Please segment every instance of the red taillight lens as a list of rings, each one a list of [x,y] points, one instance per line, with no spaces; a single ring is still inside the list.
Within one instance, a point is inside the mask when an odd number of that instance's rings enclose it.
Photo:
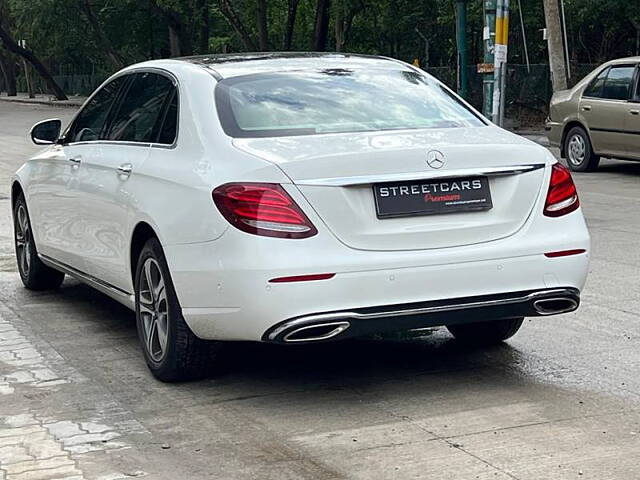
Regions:
[[[580,205],[576,187],[573,181],[569,170],[559,162],[553,165],[548,193],[544,210],[544,215],[550,217],[557,217],[565,215],[578,209]]]
[[[255,183],[229,183],[216,188],[212,194],[214,202],[223,216],[233,225],[237,228],[248,233],[265,236],[284,238],[307,238],[316,234],[317,230],[295,202],[279,184]]]

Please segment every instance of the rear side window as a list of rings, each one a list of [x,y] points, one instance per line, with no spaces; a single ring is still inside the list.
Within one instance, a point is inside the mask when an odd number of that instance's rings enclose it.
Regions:
[[[96,93],[78,115],[65,136],[67,143],[89,141],[101,139],[106,120],[110,110],[121,88],[127,80],[127,77],[122,76],[115,79],[104,86]]]
[[[630,66],[617,66],[611,68],[604,84],[602,98],[617,100],[628,100],[630,96],[630,93],[635,71],[635,66]]]
[[[609,69],[607,68],[596,77],[589,85],[585,90],[584,96],[595,98],[602,98],[602,92]]]
[[[123,97],[111,123],[107,139],[121,141],[151,143],[155,141],[160,122],[162,122],[165,103],[173,93],[175,88],[171,80],[163,75],[149,72],[136,74],[131,84]]]

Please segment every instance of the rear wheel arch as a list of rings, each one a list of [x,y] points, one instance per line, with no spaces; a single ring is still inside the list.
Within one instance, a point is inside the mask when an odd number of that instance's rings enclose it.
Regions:
[[[135,227],[131,238],[130,253],[130,272],[132,284],[135,288],[135,277],[138,259],[147,241],[151,238],[155,238],[159,240],[159,237],[151,225],[147,222],[141,221]]]

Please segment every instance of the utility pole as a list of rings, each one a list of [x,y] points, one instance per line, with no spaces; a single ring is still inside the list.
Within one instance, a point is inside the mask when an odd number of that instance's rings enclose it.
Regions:
[[[484,26],[483,30],[484,64],[479,67],[479,72],[483,74],[483,114],[488,118],[492,118],[493,112],[494,76],[494,59],[495,37],[496,15],[496,0],[484,0]]]
[[[468,75],[467,71],[468,61],[468,56],[466,30],[467,22],[467,9],[466,0],[456,0],[456,35],[458,55],[458,92],[463,98],[468,99]]]
[[[503,127],[504,122],[504,114],[506,99],[506,69],[508,54],[509,9],[509,0],[497,0],[496,7],[496,19],[494,65],[495,69],[494,76],[494,87],[492,117],[493,122]]]
[[[563,38],[563,33],[558,0],[543,0],[544,6],[549,57],[549,61],[552,78],[552,83],[553,91],[563,90],[567,88],[567,71],[565,59],[565,52]]]

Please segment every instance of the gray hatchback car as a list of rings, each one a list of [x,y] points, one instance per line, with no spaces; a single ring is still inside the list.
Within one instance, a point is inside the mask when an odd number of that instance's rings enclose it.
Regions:
[[[601,157],[634,160],[640,160],[640,56],[610,61],[599,67],[587,76],[572,89],[555,92],[551,100],[549,117],[546,123],[546,129],[551,144],[560,147],[562,157],[567,159],[568,166],[575,171],[593,171],[597,169]]]

